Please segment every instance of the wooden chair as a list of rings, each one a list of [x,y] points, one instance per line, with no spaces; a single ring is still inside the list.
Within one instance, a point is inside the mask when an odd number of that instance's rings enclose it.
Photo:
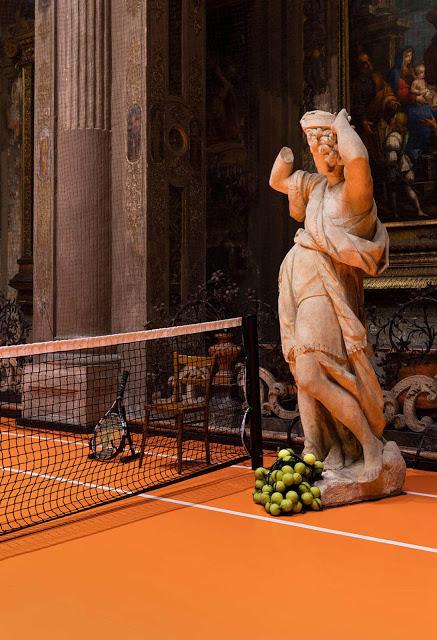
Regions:
[[[216,357],[182,355],[177,352],[173,352],[173,365],[172,396],[168,398],[160,398],[152,402],[144,404],[144,418],[140,454],[139,467],[142,464],[148,430],[150,423],[160,421],[162,427],[164,419],[168,423],[169,418],[174,420],[174,428],[176,432],[177,444],[178,474],[182,473],[182,446],[185,427],[194,424],[198,426],[200,421],[206,450],[206,462],[210,465],[210,452],[208,432],[209,404],[211,393],[211,386],[213,377],[216,371]],[[193,391],[201,387],[205,391],[201,397],[197,397]]]

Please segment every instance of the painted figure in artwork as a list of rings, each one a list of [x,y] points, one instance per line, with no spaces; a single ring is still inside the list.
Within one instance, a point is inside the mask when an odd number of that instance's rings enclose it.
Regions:
[[[414,67],[414,51],[412,47],[407,46],[398,50],[393,68],[389,71],[389,81],[393,91],[399,100],[402,110],[407,114],[409,135],[405,151],[411,159],[415,165],[427,149],[432,139],[432,122],[437,112],[423,92],[412,91],[415,81],[420,80],[415,76]]]
[[[431,87],[427,83],[425,77],[425,64],[419,64],[414,66],[414,70],[415,78],[411,85],[411,94],[419,96],[423,96],[429,105],[433,107],[437,107],[437,93],[431,89]]]
[[[129,108],[127,119],[127,157],[130,162],[135,162],[139,159],[141,152],[141,108],[136,103]]]
[[[360,482],[371,482],[377,478],[382,469],[383,395],[369,359],[369,349],[363,317],[363,275],[379,275],[388,265],[388,234],[378,219],[373,196],[373,187],[366,147],[350,124],[348,115],[344,109],[337,115],[321,111],[307,112],[301,120],[318,173],[294,170],[292,150],[286,147],[281,150],[272,168],[270,186],[288,196],[290,215],[298,221],[304,221],[304,228],[298,230],[293,247],[282,262],[279,278],[279,312],[283,352],[297,383],[299,408],[305,437],[305,452],[314,453],[318,459],[325,460],[326,469],[341,469],[364,457]]]
[[[386,184],[389,197],[395,217],[397,217],[398,204],[397,200],[406,198],[414,206],[417,217],[428,217],[426,213],[422,210],[419,198],[414,188],[415,177],[414,166],[412,161],[405,151],[408,141],[409,134],[408,129],[408,119],[405,112],[400,111],[393,118],[388,127],[386,136],[383,143],[384,163],[386,178]]]

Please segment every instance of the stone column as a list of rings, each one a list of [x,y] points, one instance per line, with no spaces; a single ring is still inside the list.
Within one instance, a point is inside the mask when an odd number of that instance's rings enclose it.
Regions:
[[[110,43],[110,0],[60,0],[56,3],[57,19],[57,67],[58,85],[57,178],[55,244],[55,297],[56,301],[55,324],[56,337],[69,337],[79,335],[96,335],[108,332],[110,328],[110,129],[110,90],[111,66]]]
[[[55,157],[55,104],[56,75],[55,70],[56,51],[55,44],[56,22],[56,11],[53,3],[48,0],[35,3],[35,82],[34,123],[34,244],[33,248],[34,270],[33,320],[32,335],[34,341],[52,340],[55,336],[54,318],[55,314],[54,285],[55,266],[54,259],[54,237],[55,215],[54,197],[56,177],[54,173]]]
[[[146,69],[150,72],[146,55],[146,0],[119,0],[112,3],[112,24],[113,72],[111,126],[112,132],[112,316],[111,331],[115,333],[143,329],[146,321],[147,281],[146,225],[145,172],[146,162],[145,151],[147,112],[145,81]]]
[[[111,133],[111,0],[41,0],[37,3],[35,64],[36,68],[35,133],[35,253],[34,340],[100,335],[110,332],[111,254],[111,186],[110,171]],[[119,376],[120,358],[117,354],[84,354],[80,358],[55,354],[49,365],[36,359],[25,366],[23,392],[23,419],[32,424],[35,419],[85,429],[92,428],[96,418],[96,407],[114,393]]]

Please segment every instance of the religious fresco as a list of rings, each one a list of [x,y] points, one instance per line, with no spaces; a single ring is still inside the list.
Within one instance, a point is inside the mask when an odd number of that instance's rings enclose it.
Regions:
[[[127,157],[130,162],[135,162],[139,160],[141,153],[141,107],[135,103],[129,108],[127,116]]]
[[[437,8],[435,0],[384,0],[369,2],[356,0],[350,3],[350,39],[349,43],[350,63],[350,97],[352,121],[369,152],[379,216],[386,222],[430,221],[437,219]]]

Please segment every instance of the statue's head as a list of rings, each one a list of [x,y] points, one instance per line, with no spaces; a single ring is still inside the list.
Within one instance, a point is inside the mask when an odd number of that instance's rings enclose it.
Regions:
[[[335,174],[342,178],[343,172],[343,164],[338,152],[337,139],[336,135],[331,127],[335,119],[336,115],[328,112],[318,110],[305,113],[300,122],[302,128],[306,135],[309,146],[318,172],[326,176]]]
[[[373,65],[371,60],[369,54],[365,52],[360,52],[357,58],[357,66],[358,72],[362,75],[370,75],[373,71]]]

